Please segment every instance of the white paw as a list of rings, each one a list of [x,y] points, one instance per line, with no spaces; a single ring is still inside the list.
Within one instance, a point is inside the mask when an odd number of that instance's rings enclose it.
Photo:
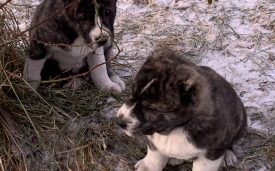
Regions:
[[[222,167],[233,166],[237,163],[237,158],[234,153],[230,150],[226,150],[222,164]]]
[[[117,84],[111,81],[106,85],[101,85],[97,87],[100,88],[102,90],[107,92],[120,93],[123,91],[121,87]]]
[[[126,86],[125,85],[124,81],[123,81],[117,76],[112,76],[110,77],[111,81],[112,81],[120,86],[121,90],[124,91]]]
[[[87,82],[82,78],[78,77],[71,79],[68,83],[63,86],[64,89],[74,90],[78,90],[79,89],[85,85],[86,85]]]
[[[162,171],[162,168],[158,167],[160,166],[156,166],[153,164],[147,163],[145,159],[141,159],[143,160],[139,160],[135,165],[135,167],[136,171]]]
[[[169,164],[174,166],[175,165],[179,165],[183,163],[185,161],[181,159],[171,158],[169,158],[168,163]]]

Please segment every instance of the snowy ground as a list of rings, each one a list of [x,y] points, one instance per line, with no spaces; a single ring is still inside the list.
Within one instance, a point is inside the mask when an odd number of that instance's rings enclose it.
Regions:
[[[132,66],[119,73],[124,76],[134,75],[142,63],[146,58],[156,47],[167,46],[184,55],[199,65],[204,65],[212,68],[227,79],[232,85],[240,96],[246,108],[249,119],[249,125],[251,129],[264,135],[270,137],[275,134],[275,50],[274,46],[275,40],[275,2],[271,0],[220,0],[209,6],[206,0],[182,0],[175,2],[175,0],[155,0],[157,5],[149,7],[143,6],[133,5],[132,0],[118,0],[118,14],[115,26],[116,38],[119,46],[123,51],[116,63],[123,63]],[[22,6],[16,6],[19,8],[14,9],[21,22],[21,29],[27,28],[35,5],[39,4],[39,0],[13,0],[13,3],[24,5],[32,5],[22,13]],[[116,109],[112,109],[108,116],[114,116]],[[256,170],[267,170],[268,166],[264,166]]]
[[[275,13],[274,9],[275,5],[275,1],[244,0],[240,1],[234,0],[220,0],[209,6],[206,1],[190,1],[188,0],[175,2],[170,0],[156,0],[157,6],[149,7],[132,5],[132,1],[121,0],[119,3],[119,13],[116,27],[118,35],[120,47],[124,49],[124,56],[131,59],[133,65],[143,60],[155,48],[161,46],[168,46],[181,54],[184,54],[193,61],[199,65],[204,65],[212,68],[227,79],[235,89],[241,98],[247,110],[248,118],[248,122],[251,130],[266,137],[272,137],[275,133],[275,53],[274,45],[275,35],[274,29]],[[238,169],[243,170],[271,170],[271,167],[259,158],[249,160],[257,155],[253,154],[247,158],[243,158]],[[239,157],[244,155],[244,151],[248,150],[262,143],[263,140],[257,138],[257,136],[252,136],[249,132],[246,140],[240,145],[243,147],[235,147]]]
[[[275,51],[274,47],[275,33],[274,31],[275,11],[274,12],[275,2],[269,1],[244,0],[240,1],[234,0],[221,0],[210,6],[206,1],[180,1],[176,4],[174,1],[166,0],[172,3],[165,3],[165,0],[156,1],[159,7],[154,7],[134,6],[131,1],[120,1],[119,6],[119,16],[117,20],[117,30],[123,32],[120,42],[120,47],[124,49],[126,56],[146,57],[156,46],[167,45],[180,52],[189,52],[194,53],[193,61],[200,65],[208,66],[212,68],[227,79],[234,87],[240,96],[247,110],[249,116],[249,125],[253,128],[264,132],[271,135],[275,133]],[[128,22],[125,27],[126,20]]]

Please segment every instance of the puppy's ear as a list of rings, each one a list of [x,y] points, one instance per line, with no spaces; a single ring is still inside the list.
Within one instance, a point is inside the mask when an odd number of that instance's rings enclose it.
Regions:
[[[180,101],[183,106],[187,106],[194,103],[195,98],[197,93],[197,84],[199,79],[199,75],[196,71],[195,69],[191,68],[187,67],[189,68],[183,67],[185,68],[181,68],[181,72],[182,71],[179,76],[177,83],[178,88],[180,97]]]
[[[194,87],[199,79],[199,75],[195,69],[190,67],[180,67],[177,69],[178,75],[178,79],[177,83],[179,86],[183,86],[185,91],[189,91],[191,87]]]

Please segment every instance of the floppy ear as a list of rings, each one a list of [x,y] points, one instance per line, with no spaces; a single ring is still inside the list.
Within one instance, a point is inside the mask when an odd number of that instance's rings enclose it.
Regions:
[[[196,96],[197,92],[197,83],[199,79],[199,75],[195,69],[188,67],[183,67],[185,68],[180,68],[181,73],[180,71],[179,74],[177,84],[179,92],[181,104],[185,106],[194,103],[194,97]]]
[[[195,68],[187,66],[180,66],[178,67],[176,72],[178,73],[178,81],[176,81],[180,84],[186,85],[185,86],[185,90],[188,91],[191,87],[195,85],[199,78],[199,74],[196,70]]]

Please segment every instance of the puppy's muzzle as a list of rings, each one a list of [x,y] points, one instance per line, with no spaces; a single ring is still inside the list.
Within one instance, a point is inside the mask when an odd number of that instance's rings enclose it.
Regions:
[[[119,118],[118,116],[116,120],[118,127],[119,125],[122,129],[126,129],[127,125],[128,124],[124,121],[123,120],[123,116],[119,116]]]

